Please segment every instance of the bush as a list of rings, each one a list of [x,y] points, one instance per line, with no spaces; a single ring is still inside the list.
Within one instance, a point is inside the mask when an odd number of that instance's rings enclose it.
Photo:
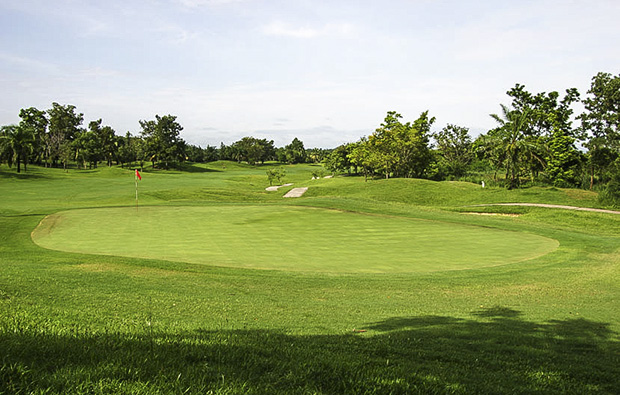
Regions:
[[[617,208],[620,207],[620,174],[614,174],[611,179],[608,183],[602,190],[599,195],[599,202],[604,205]]]
[[[280,168],[275,168],[267,170],[266,173],[271,187],[272,184],[273,186],[273,181],[277,179],[278,183],[281,183],[282,179],[285,177],[286,173],[285,169],[282,167],[278,167]]]

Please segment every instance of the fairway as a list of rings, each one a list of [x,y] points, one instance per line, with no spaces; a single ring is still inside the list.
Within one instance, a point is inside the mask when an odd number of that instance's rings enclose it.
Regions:
[[[216,266],[293,271],[307,271],[337,273],[409,273],[469,269],[521,262],[549,253],[558,247],[559,243],[555,240],[534,234],[467,225],[390,216],[361,214],[352,212],[302,207],[276,206],[216,205],[218,206],[151,207],[102,208],[63,211],[46,217],[32,233],[33,241],[43,247],[61,251],[167,260]]]

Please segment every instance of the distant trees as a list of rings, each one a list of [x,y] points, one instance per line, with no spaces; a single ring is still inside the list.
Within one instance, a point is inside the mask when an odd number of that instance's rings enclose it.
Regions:
[[[184,151],[185,143],[180,137],[180,132],[184,129],[176,120],[176,116],[171,115],[159,116],[157,114],[155,120],[141,120],[139,123],[142,129],[141,134],[144,142],[143,153],[144,159],[151,161],[154,168],[157,166],[164,168],[168,168],[173,164],[185,161],[185,156]]]
[[[118,136],[112,127],[104,125],[101,119],[89,122],[87,130],[82,127],[83,115],[72,105],[53,104],[46,112],[33,107],[20,110],[20,124],[3,126],[0,130],[0,161],[16,167],[18,172],[31,163],[66,167],[70,160],[82,167],[95,167],[101,162],[109,165],[151,162],[153,167],[169,168],[183,161],[204,162],[219,160],[233,160],[255,165],[270,161],[293,164],[300,163],[323,163],[326,168],[335,173],[362,174],[366,177],[419,177],[435,179],[481,179],[492,174],[493,181],[511,188],[533,183],[563,187],[585,187],[599,190],[606,204],[620,205],[620,76],[602,72],[592,77],[591,86],[583,100],[575,88],[566,89],[564,95],[554,92],[531,93],[520,83],[506,92],[512,101],[507,105],[500,104],[501,113],[491,115],[498,126],[472,140],[468,128],[450,124],[436,132],[430,131],[436,120],[425,110],[414,122],[404,122],[400,113],[389,111],[380,125],[369,135],[331,150],[315,148],[307,149],[298,137],[283,147],[275,147],[274,141],[247,136],[229,145],[200,147],[188,144],[179,136],[183,128],[173,115],[157,116],[152,120],[138,121],[141,128],[139,135]],[[575,118],[573,105],[583,103],[584,111]],[[575,120],[581,121],[580,127],[572,127]]]
[[[79,128],[83,121],[83,113],[76,113],[76,107],[72,105],[61,105],[54,102],[51,109],[47,110],[48,120],[48,131],[44,138],[45,146],[45,153],[46,165],[55,165],[59,159],[65,168],[69,159],[71,158],[71,150],[70,145],[80,131]]]
[[[390,110],[380,126],[374,133],[355,142],[341,145],[332,151],[324,160],[325,167],[333,172],[363,174],[367,177],[425,177],[439,180],[466,178],[471,174],[492,173],[495,181],[511,188],[520,187],[524,182],[561,187],[600,187],[602,199],[620,206],[620,75],[614,76],[608,73],[597,73],[586,98],[580,101],[580,95],[576,88],[566,89],[564,96],[556,92],[530,93],[521,83],[506,92],[511,99],[510,105],[501,105],[501,113],[491,115],[497,122],[497,126],[472,141],[467,128],[450,124],[434,134],[429,131],[434,121],[425,111],[416,121],[404,123],[400,114]],[[581,101],[586,111],[575,118],[573,106]],[[573,127],[573,120],[581,120],[581,127]],[[429,136],[434,139],[435,147],[429,141]],[[497,176],[503,173],[503,181]]]
[[[469,134],[469,129],[464,127],[449,124],[438,132],[433,135],[435,141],[437,145],[438,163],[439,171],[444,177],[457,178],[464,176],[467,172],[469,166],[473,158],[472,140]]]
[[[83,114],[78,112],[74,105],[63,105],[53,102],[51,108],[45,111],[32,107],[20,110],[19,115],[21,119],[19,125],[2,126],[0,133],[0,162],[5,162],[10,166],[16,165],[18,173],[30,163],[35,163],[55,168],[61,164],[65,169],[70,162],[84,168],[96,167],[101,161],[111,167],[114,162],[120,164],[149,161],[155,166],[167,168],[186,159],[186,144],[180,136],[181,126],[172,115],[160,116],[156,115],[155,120],[139,121],[142,129],[140,136],[132,136],[129,132],[124,136],[119,136],[111,126],[104,125],[101,119],[89,122],[87,129],[81,126],[84,120]],[[204,160],[209,155],[201,155]]]
[[[10,125],[4,126],[0,129],[0,156],[11,166],[15,164],[19,174],[21,171],[21,164],[23,163],[25,172],[27,165],[29,156],[34,151],[35,139],[35,134],[34,130],[28,127],[24,127],[17,125]]]
[[[46,140],[46,135],[47,127],[49,122],[46,116],[46,112],[32,107],[25,109],[21,109],[19,113],[21,120],[19,124],[20,127],[29,129],[34,133],[35,141],[33,148],[35,157],[31,158],[35,163],[40,162],[42,157],[44,154],[44,148]]]
[[[350,156],[356,143],[347,143],[339,146],[333,150],[327,155],[323,161],[324,166],[329,170],[335,173],[345,173],[351,174],[352,170],[357,174],[357,167],[354,168],[354,166]]]
[[[436,118],[429,118],[428,111],[423,112],[417,120],[413,122],[401,123],[402,116],[394,111],[389,111],[386,116],[383,123],[367,138],[361,138],[358,142],[341,146],[335,149],[324,162],[330,171],[350,171],[353,166],[356,170],[361,169],[366,177],[378,175],[385,178],[394,177],[421,177],[425,175],[431,162],[432,156],[429,145],[430,129]]]
[[[252,137],[245,137],[240,140],[232,144],[232,145],[229,149],[232,151],[232,155],[237,162],[245,161],[252,165],[274,159],[276,151],[273,140],[259,139]]]
[[[83,128],[84,117],[74,105],[62,105],[54,102],[49,110],[40,110],[34,107],[22,109],[19,113],[21,120],[19,124],[2,126],[0,132],[0,163],[4,162],[10,166],[17,165],[17,171],[21,172],[30,162],[52,167],[67,167],[69,163],[74,163],[80,168],[92,168],[104,163],[111,167],[114,163],[122,165],[137,163],[142,168],[145,162],[150,162],[153,167],[162,168],[175,167],[184,161],[199,162],[206,162],[218,160],[233,160],[253,165],[262,164],[268,161],[279,161],[292,164],[309,162],[320,163],[332,150],[316,148],[306,151],[303,142],[297,138],[284,147],[276,148],[273,140],[255,138],[248,136],[227,146],[222,143],[220,147],[209,146],[203,147],[188,144],[181,138],[182,126],[174,115],[155,115],[154,119],[139,121],[140,130],[137,136],[127,132],[124,136],[117,135],[115,130],[100,119],[88,122],[87,128]]]
[[[588,148],[587,164],[591,189],[596,181],[604,183],[610,182],[614,174],[620,172],[619,158],[620,154],[620,75],[616,76],[601,72],[592,78],[591,86],[587,93],[589,96],[584,99],[583,103],[586,111],[579,116],[581,123],[581,129],[587,141],[584,145]]]
[[[502,115],[490,114],[500,126],[477,138],[475,145],[479,157],[489,160],[496,172],[501,168],[505,169],[508,188],[513,188],[520,185],[522,177],[529,177],[530,181],[548,182],[556,186],[564,187],[577,186],[580,181],[581,162],[582,156],[576,146],[578,131],[572,127],[572,120],[573,111],[570,106],[578,100],[579,94],[575,88],[566,89],[566,94],[561,100],[558,92],[532,94],[522,85],[517,85],[506,93],[513,98],[512,106],[501,105]]]
[[[291,164],[303,163],[307,161],[306,151],[304,145],[302,141],[295,137],[290,144],[284,147],[284,161]]]

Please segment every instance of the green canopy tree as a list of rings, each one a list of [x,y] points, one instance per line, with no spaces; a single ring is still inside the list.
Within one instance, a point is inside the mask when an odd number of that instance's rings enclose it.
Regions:
[[[585,145],[588,149],[588,167],[590,179],[590,189],[592,189],[596,179],[604,183],[610,180],[614,172],[614,161],[620,153],[620,75],[614,77],[609,73],[600,72],[592,78],[591,86],[588,92],[588,96],[582,102],[586,110],[579,117],[581,124],[581,129],[587,139]]]
[[[35,141],[33,149],[34,158],[32,162],[41,163],[44,150],[47,128],[49,122],[46,115],[46,112],[33,107],[24,109],[21,109],[19,113],[21,120],[19,124],[20,128],[28,128],[34,132]]]
[[[540,144],[528,131],[529,126],[531,109],[525,107],[522,111],[511,109],[505,105],[501,105],[502,111],[502,115],[492,114],[490,115],[501,125],[490,134],[494,137],[490,140],[493,145],[499,145],[503,151],[502,155],[509,189],[520,186],[520,176],[525,164],[533,158],[542,163],[543,159],[539,154],[540,148]]]
[[[184,140],[180,136],[180,132],[184,129],[176,120],[176,116],[170,115],[166,115],[162,117],[156,115],[155,120],[139,121],[142,130],[141,134],[144,140],[144,149],[143,154],[147,160],[152,162],[153,167],[160,166],[164,168],[169,168],[173,163],[182,162],[185,158],[184,152],[185,144]]]
[[[544,171],[548,179],[556,186],[570,187],[578,184],[578,176],[581,170],[581,156],[576,146],[576,141],[579,136],[578,129],[572,127],[573,110],[571,106],[579,100],[580,95],[576,88],[567,89],[565,95],[561,98],[559,93],[555,91],[548,93],[544,92],[533,94],[525,90],[525,86],[520,83],[506,93],[513,98],[512,106],[515,111],[528,114],[528,126],[524,134],[524,140],[532,144],[532,149],[528,150],[523,166],[527,166],[532,178],[536,179],[540,172]]]
[[[0,130],[0,144],[2,147],[2,151],[9,166],[16,165],[17,173],[21,173],[21,164],[23,163],[25,172],[27,169],[28,157],[34,151],[35,137],[35,132],[31,127],[14,125],[10,125],[4,126]]]
[[[362,137],[358,142],[350,144],[349,147],[350,153],[349,151],[348,157],[353,165],[357,168],[361,168],[365,178],[365,181],[367,181],[368,177],[374,175],[374,165],[377,161],[373,157],[373,155],[369,141],[366,137]]]
[[[94,135],[97,145],[97,161],[100,160],[105,161],[110,168],[114,159],[117,155],[118,147],[115,131],[109,126],[102,126],[102,119],[97,119],[99,120],[89,122],[89,129]]]
[[[304,145],[302,141],[295,137],[290,144],[284,147],[285,158],[287,163],[293,164],[302,163],[306,162],[306,151]]]
[[[329,153],[323,161],[325,168],[329,171],[333,173],[339,173],[343,172],[351,173],[351,168],[354,166],[349,156],[351,153],[354,144],[350,143],[341,145],[336,148]]]
[[[423,112],[417,120],[412,123],[403,123],[399,120],[403,117],[394,111],[388,111],[383,123],[367,138],[368,152],[364,161],[377,173],[381,174],[386,178],[393,177],[421,177],[425,174],[432,159],[432,154],[429,147],[430,128],[436,118],[428,118],[428,111]]]
[[[100,146],[96,134],[91,130],[84,130],[77,133],[71,143],[71,147],[74,153],[73,159],[85,169],[88,168],[96,167],[96,164],[100,157]]]
[[[582,126],[582,130],[588,134],[592,142],[599,146],[605,146],[617,151],[620,150],[620,74],[617,76],[613,76],[609,73],[599,72],[592,80],[588,95],[582,102],[586,111],[579,116]]]
[[[61,105],[54,102],[51,109],[47,110],[49,121],[48,132],[45,139],[45,149],[46,165],[54,164],[59,158],[66,167],[68,156],[67,151],[71,141],[75,138],[76,134],[80,131],[80,126],[83,121],[83,113],[76,113],[76,107],[72,105]]]
[[[238,161],[247,161],[249,165],[253,165],[259,162],[263,163],[268,160],[275,157],[275,148],[273,140],[261,139],[250,137],[245,137],[240,140],[232,144],[234,152]]]
[[[455,177],[461,177],[466,174],[468,166],[473,158],[472,143],[468,128],[449,124],[433,136],[437,144],[437,149],[440,156],[440,166],[445,174]]]

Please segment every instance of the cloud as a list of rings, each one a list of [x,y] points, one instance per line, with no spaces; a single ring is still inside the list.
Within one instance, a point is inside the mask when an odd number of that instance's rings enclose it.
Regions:
[[[41,72],[47,72],[51,73],[60,71],[60,67],[53,63],[28,57],[13,54],[4,52],[0,52],[0,63],[10,64],[18,67],[23,69]]]
[[[214,6],[230,4],[243,2],[245,0],[176,0],[176,2],[187,8],[196,8],[204,6]]]
[[[270,36],[279,36],[305,39],[314,38],[322,36],[333,36],[346,37],[352,35],[354,28],[352,24],[348,23],[330,23],[319,27],[301,26],[296,26],[290,23],[279,21],[275,21],[261,27],[261,30],[263,34]]]

